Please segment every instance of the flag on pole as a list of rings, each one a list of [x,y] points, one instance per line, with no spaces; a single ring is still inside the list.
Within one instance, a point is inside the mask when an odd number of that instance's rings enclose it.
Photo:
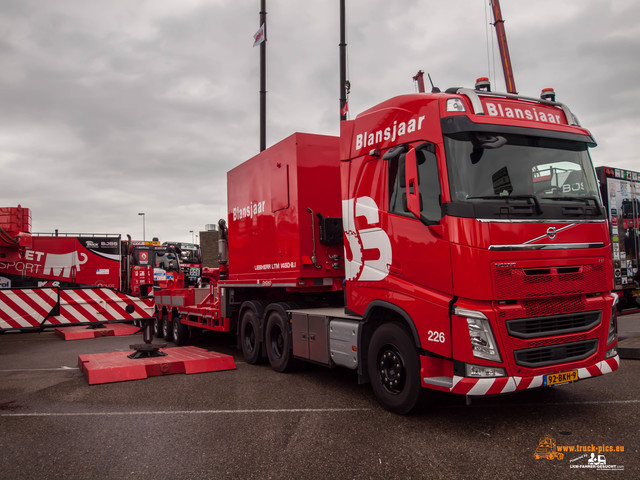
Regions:
[[[254,37],[254,42],[253,47],[259,45],[265,41],[265,35],[264,26],[265,28],[264,22],[260,27],[258,31],[254,34],[253,39]]]
[[[346,117],[346,116],[348,112],[348,100],[347,100],[341,110],[341,114]]]

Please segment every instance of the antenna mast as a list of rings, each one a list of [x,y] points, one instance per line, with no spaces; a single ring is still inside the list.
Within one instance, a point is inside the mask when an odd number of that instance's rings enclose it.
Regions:
[[[340,58],[340,104],[340,120],[346,120],[348,107],[347,105],[347,94],[350,86],[346,78],[346,36],[345,29],[346,31],[345,22],[345,0],[340,0],[340,42],[339,46]]]

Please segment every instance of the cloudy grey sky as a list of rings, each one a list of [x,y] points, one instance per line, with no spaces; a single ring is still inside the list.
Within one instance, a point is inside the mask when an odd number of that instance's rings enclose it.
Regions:
[[[0,0],[0,206],[23,206],[32,209],[33,231],[126,233],[142,238],[142,219],[137,212],[146,212],[146,237],[159,236],[161,240],[191,241],[190,230],[198,231],[226,214],[226,172],[259,151],[259,48],[251,48],[259,23],[260,0]],[[543,87],[555,87],[559,100],[568,104],[600,144],[591,152],[595,163],[640,171],[640,80],[640,3],[635,0],[501,0],[517,89],[523,94],[537,96]],[[505,89],[493,28],[487,29],[488,0],[347,0],[348,77],[351,82],[350,117],[392,96],[416,91],[411,77],[420,69],[430,73],[438,87],[472,86],[476,77],[490,75],[497,91]],[[271,145],[296,131],[338,135],[339,51],[338,0],[268,0],[267,145]]]

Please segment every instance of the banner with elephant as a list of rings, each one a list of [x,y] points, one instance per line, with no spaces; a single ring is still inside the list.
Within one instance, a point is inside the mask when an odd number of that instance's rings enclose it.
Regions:
[[[31,247],[21,252],[19,258],[4,259],[0,258],[0,288],[43,287],[62,287],[95,286],[119,289],[121,285],[121,275],[122,249],[120,235],[88,236],[44,236],[32,235]]]

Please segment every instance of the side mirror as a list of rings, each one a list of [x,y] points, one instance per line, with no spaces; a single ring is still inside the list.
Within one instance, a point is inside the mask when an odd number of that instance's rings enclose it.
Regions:
[[[407,208],[415,217],[419,219],[421,218],[420,200],[419,187],[418,189],[419,182],[416,152],[414,148],[412,148],[406,153],[405,160],[405,174],[406,190]]]

